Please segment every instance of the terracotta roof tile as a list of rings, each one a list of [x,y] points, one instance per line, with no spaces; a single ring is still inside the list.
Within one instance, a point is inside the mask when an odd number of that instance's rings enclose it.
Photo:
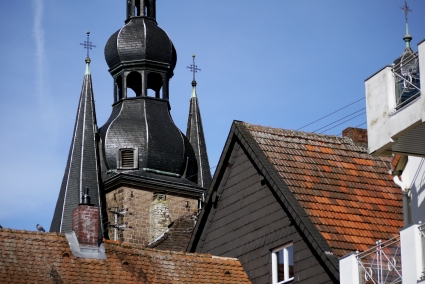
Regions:
[[[204,254],[164,251],[133,246],[105,240],[104,245],[107,256],[107,260],[77,258],[72,254],[65,236],[61,234],[51,233],[40,234],[35,232],[19,231],[7,229],[0,229],[0,283],[140,283],[251,283],[238,260],[226,258],[219,258]]]
[[[305,209],[307,214],[332,248],[337,256],[341,256],[356,250],[364,250],[375,245],[375,241],[389,239],[399,233],[399,228],[403,227],[402,202],[402,195],[389,174],[390,158],[369,156],[365,148],[354,145],[352,139],[302,132],[245,124],[244,124],[296,198]]]

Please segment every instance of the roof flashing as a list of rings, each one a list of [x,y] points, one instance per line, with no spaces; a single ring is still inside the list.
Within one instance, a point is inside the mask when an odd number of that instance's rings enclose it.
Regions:
[[[103,244],[101,244],[97,247],[87,246],[81,246],[79,243],[74,231],[70,232],[72,233],[65,233],[66,238],[70,247],[71,251],[73,255],[79,258],[97,259],[102,260],[106,260],[107,258]]]

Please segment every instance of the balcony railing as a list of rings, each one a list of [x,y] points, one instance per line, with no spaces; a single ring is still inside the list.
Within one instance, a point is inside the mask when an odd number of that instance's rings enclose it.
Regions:
[[[357,260],[359,265],[360,283],[365,284],[372,284],[402,283],[401,253],[400,246],[400,235],[387,241],[383,242],[380,240],[376,242],[376,246],[363,252],[357,252]]]

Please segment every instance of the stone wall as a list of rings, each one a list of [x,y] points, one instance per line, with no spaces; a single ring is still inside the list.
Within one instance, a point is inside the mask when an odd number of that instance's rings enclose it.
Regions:
[[[125,187],[123,186],[106,194],[106,205],[109,223],[107,226],[114,224],[114,214],[109,211],[117,207],[122,210],[128,208],[128,213],[118,217],[118,223],[123,225],[126,221],[131,228],[126,228],[123,230],[119,230],[118,237],[120,241],[132,244],[146,246],[151,240],[152,236],[150,235],[151,223],[151,207],[155,191],[148,189],[143,189],[132,187]],[[168,204],[168,222],[164,229],[174,220],[181,216],[189,214],[197,210],[198,200],[193,197],[188,197],[180,196],[170,193],[166,195],[166,204]],[[109,238],[114,239],[114,228],[109,227]],[[154,232],[154,239],[164,232]]]

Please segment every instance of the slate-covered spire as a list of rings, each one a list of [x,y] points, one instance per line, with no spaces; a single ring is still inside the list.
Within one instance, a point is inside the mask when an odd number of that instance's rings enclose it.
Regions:
[[[86,57],[86,69],[80,98],[78,106],[77,113],[72,140],[67,163],[54,214],[50,229],[51,232],[59,232],[63,233],[72,231],[72,212],[79,204],[85,188],[89,188],[91,197],[91,202],[96,206],[100,207],[100,194],[98,164],[97,137],[97,128],[92,86],[92,81],[90,71],[90,58]],[[99,233],[101,233],[101,222],[99,222]],[[99,217],[99,221],[103,220]]]
[[[192,55],[193,63],[188,67],[193,73],[192,89],[192,93],[190,103],[189,114],[186,135],[190,142],[195,152],[198,168],[198,185],[207,188],[210,186],[212,180],[210,168],[204,134],[199,104],[196,91],[196,87],[197,83],[195,79],[195,73],[200,70],[195,64],[195,55]]]

